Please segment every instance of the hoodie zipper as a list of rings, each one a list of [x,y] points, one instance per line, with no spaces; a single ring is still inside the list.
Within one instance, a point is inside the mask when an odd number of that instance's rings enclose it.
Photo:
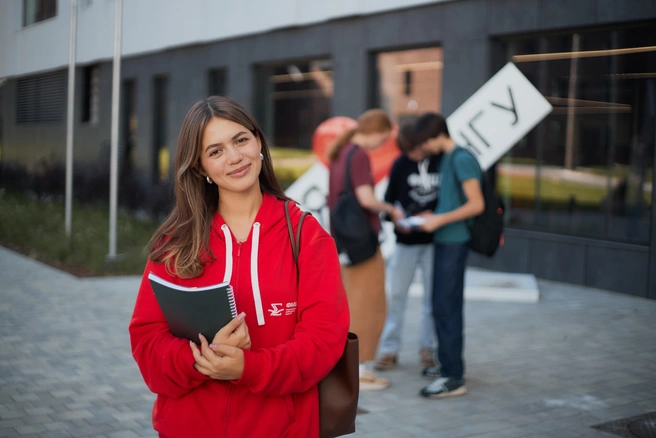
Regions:
[[[231,394],[233,389],[233,385],[231,384],[228,389],[228,393],[226,396],[226,411],[224,423],[224,431],[222,436],[227,436],[228,424],[230,420],[230,402]],[[241,253],[242,247],[244,242],[237,241],[237,271],[236,269],[237,275],[235,279],[234,278],[233,290],[237,290],[237,284],[239,281],[239,276],[241,261]],[[235,299],[237,303],[237,308],[239,308],[238,298],[238,294],[235,294]]]
[[[233,385],[231,384],[230,384],[226,398],[226,405],[224,427],[224,431],[222,435],[220,436],[227,436],[228,424],[228,422],[230,418],[230,399],[231,393],[233,389]]]

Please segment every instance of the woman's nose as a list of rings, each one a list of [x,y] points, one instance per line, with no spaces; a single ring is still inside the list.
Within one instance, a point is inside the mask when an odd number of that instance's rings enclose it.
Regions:
[[[232,164],[235,163],[239,163],[243,158],[243,156],[239,149],[235,147],[229,147],[227,151],[228,158],[228,162]]]

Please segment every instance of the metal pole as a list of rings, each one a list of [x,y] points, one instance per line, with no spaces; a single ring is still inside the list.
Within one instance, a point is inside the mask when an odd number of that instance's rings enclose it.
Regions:
[[[73,180],[73,166],[74,106],[75,80],[76,46],[76,29],[77,7],[77,0],[71,0],[70,32],[69,51],[68,86],[67,109],[66,153],[65,193],[65,230],[67,238],[70,238],[72,225],[72,202]]]
[[[109,242],[109,250],[108,259],[112,260],[116,258],[116,239],[117,217],[118,179],[118,121],[119,101],[121,42],[122,0],[115,0],[115,23],[112,91],[111,135],[111,153],[110,176],[110,219]]]

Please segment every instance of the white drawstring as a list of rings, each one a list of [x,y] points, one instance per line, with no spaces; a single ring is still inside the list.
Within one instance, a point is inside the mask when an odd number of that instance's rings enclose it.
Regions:
[[[221,227],[225,238],[226,251],[225,252],[226,256],[225,258],[226,262],[223,282],[229,283],[231,279],[232,271],[232,239],[229,228],[227,224],[223,224]]]
[[[259,284],[258,273],[258,260],[259,240],[260,222],[255,222],[253,226],[251,260],[251,280],[253,297],[255,305],[258,324],[260,326],[264,325],[265,323]]]
[[[258,277],[258,257],[259,245],[260,223],[256,221],[253,225],[252,244],[250,269],[252,290],[258,324],[261,327],[265,322]],[[231,279],[233,263],[232,256],[232,238],[228,224],[223,224],[221,228],[225,237],[226,252],[224,281],[229,283]]]

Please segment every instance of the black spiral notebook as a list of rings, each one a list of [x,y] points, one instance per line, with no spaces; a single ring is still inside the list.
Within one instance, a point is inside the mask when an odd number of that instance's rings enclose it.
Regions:
[[[232,288],[227,282],[201,287],[193,288],[181,286],[165,280],[151,272],[148,277],[154,293],[172,334],[178,337],[185,338],[200,344],[198,334],[202,333],[210,343],[218,331],[238,315]]]

